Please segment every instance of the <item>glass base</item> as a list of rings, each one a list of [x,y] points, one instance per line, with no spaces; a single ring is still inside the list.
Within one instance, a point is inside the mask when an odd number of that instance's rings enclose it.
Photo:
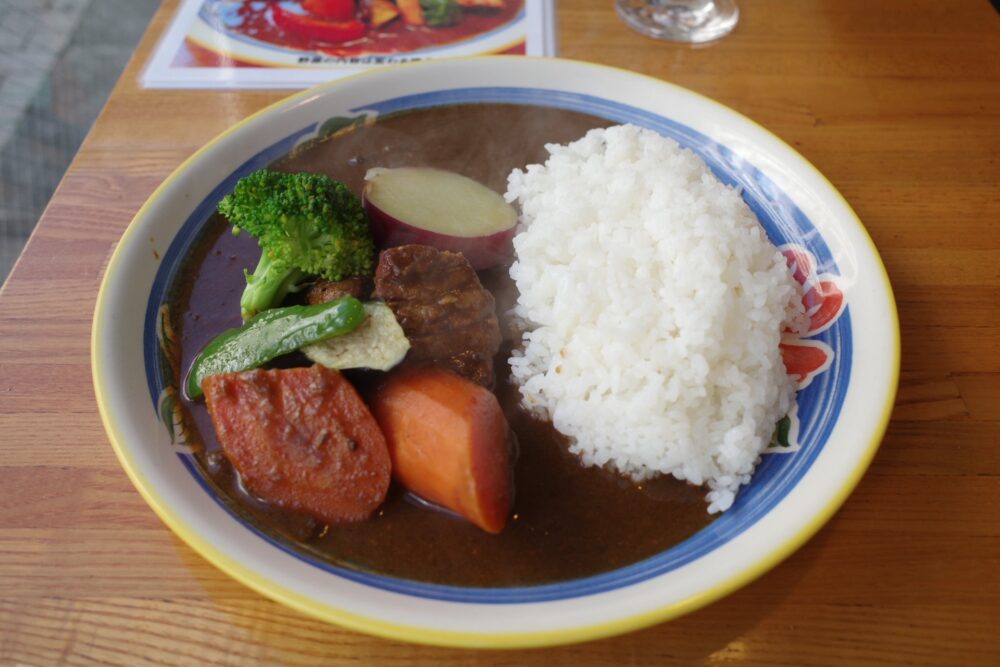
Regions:
[[[678,42],[701,43],[719,39],[733,30],[739,20],[739,9],[734,0],[626,0],[616,0],[616,10],[620,18],[631,28],[643,34],[654,38]]]

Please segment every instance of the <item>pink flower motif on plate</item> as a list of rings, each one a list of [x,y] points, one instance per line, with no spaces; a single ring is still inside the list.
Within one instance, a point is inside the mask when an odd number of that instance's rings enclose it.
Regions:
[[[807,330],[803,332],[786,331],[780,344],[783,360],[788,374],[797,380],[797,389],[801,390],[808,386],[816,376],[830,368],[835,354],[830,346],[823,342],[812,338],[832,326],[847,306],[839,276],[832,274],[817,274],[817,261],[812,253],[800,245],[787,244],[778,249],[784,255],[794,277],[803,287],[803,303],[809,322]],[[768,452],[790,452],[799,449],[798,437],[799,429],[798,406],[794,404],[788,415],[779,421]]]
[[[833,325],[846,306],[846,299],[839,283],[839,277],[832,274],[816,274],[817,262],[811,252],[799,245],[789,244],[779,247],[793,273],[794,277],[803,287],[803,303],[809,322],[808,330],[799,334],[787,330],[780,345],[787,372],[798,379],[798,389],[802,389],[809,385],[814,377],[829,368],[834,355],[832,349],[823,342],[810,339]]]

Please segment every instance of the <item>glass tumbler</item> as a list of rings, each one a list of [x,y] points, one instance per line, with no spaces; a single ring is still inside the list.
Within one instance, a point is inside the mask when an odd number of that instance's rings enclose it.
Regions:
[[[718,39],[729,33],[737,24],[739,17],[739,9],[734,0],[616,0],[616,11],[623,21],[634,30],[654,38],[680,42],[701,43]]]

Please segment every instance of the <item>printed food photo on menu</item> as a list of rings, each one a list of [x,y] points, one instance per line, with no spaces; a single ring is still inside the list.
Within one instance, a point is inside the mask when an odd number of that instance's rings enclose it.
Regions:
[[[401,61],[405,55],[444,55],[449,47],[466,48],[476,42],[476,48],[495,53],[523,54],[526,50],[523,35],[514,29],[524,16],[524,0],[205,0],[185,40],[185,49],[178,53],[178,61],[189,66],[217,66],[224,65],[271,66],[321,64],[383,64]]]

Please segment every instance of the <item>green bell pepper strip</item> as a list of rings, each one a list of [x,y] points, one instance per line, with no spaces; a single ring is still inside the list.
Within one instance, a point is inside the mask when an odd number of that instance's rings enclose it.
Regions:
[[[346,296],[330,302],[306,306],[302,305],[265,310],[238,328],[227,330],[211,341],[196,358],[188,375],[187,394],[192,400],[204,394],[201,387],[203,379],[209,375],[246,370],[258,367],[279,356],[295,351],[302,347],[353,331],[365,320],[365,313],[362,303],[354,297]]]

